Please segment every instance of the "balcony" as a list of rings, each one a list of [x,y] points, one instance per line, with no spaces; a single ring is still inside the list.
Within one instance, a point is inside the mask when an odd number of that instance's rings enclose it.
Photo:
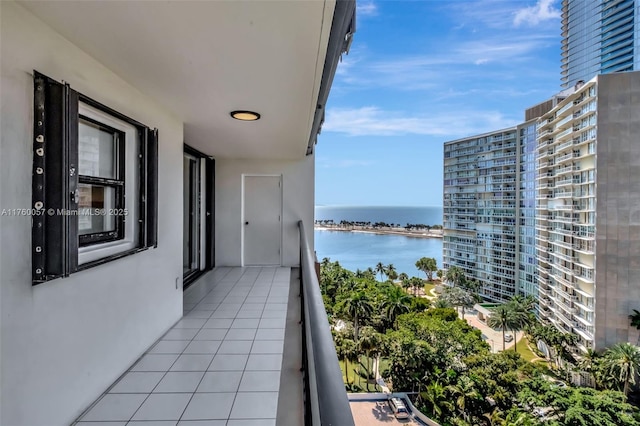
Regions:
[[[2,241],[11,242],[13,256],[22,253],[20,262],[3,258],[3,273],[16,279],[2,281],[2,425],[68,425],[81,416],[83,420],[107,420],[122,425],[132,420],[177,422],[190,419],[216,424],[353,424],[332,343],[317,336],[329,334],[327,319],[314,317],[322,306],[306,287],[314,287],[307,263],[296,269],[247,265],[298,265],[300,260],[298,220],[313,223],[314,151],[335,70],[351,42],[355,23],[355,1],[333,2],[43,2],[2,2],[2,84],[14,90],[2,97],[1,120],[14,123],[15,131],[0,162],[2,170],[12,170],[16,191],[2,191],[2,206],[25,208],[41,205],[77,212],[77,202],[65,192],[79,183],[78,173],[60,173],[80,151],[78,114],[93,108],[101,113],[95,120],[125,136],[106,151],[125,171],[126,183],[115,182],[118,201],[131,204],[124,232],[88,247],[78,243],[78,221],[55,217],[42,226],[31,218],[2,218]],[[229,113],[235,109],[254,109],[257,122],[241,122]],[[308,306],[303,329],[300,325],[300,273]],[[39,245],[41,230],[56,234],[54,250]],[[331,368],[338,373],[335,382],[322,377]],[[43,149],[16,149],[29,141]],[[35,173],[44,158],[47,173]],[[270,231],[254,239],[261,226]]]
[[[130,368],[78,420],[84,422],[152,420],[158,421],[254,419],[265,425],[278,423],[279,393],[298,389],[289,396],[297,402],[293,408],[302,422],[302,382],[300,374],[295,374],[295,367],[300,364],[300,349],[299,306],[288,315],[288,303],[296,304],[299,277],[293,277],[290,268],[219,268],[206,275],[184,293],[184,317],[163,336]]]
[[[576,321],[575,321],[571,319],[567,316],[562,313],[558,308],[556,311],[555,309],[555,317],[567,326],[564,328],[568,331],[565,332],[571,332],[572,328],[576,325]]]
[[[214,421],[271,425],[316,425],[325,424],[354,425],[315,271],[312,255],[301,227],[301,268],[271,267],[256,268],[228,267],[218,268],[201,278],[184,293],[184,317],[168,331],[93,404],[79,417],[80,422],[137,421]]]

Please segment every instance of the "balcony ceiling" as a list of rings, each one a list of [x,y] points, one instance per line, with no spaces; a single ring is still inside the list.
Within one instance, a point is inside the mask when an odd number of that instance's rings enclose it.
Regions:
[[[276,1],[254,0],[250,1],[198,1],[154,2],[102,1],[26,1],[21,4],[60,33],[139,90],[170,110],[185,123],[185,142],[210,155],[220,158],[259,158],[290,159],[304,157],[311,130],[336,0],[316,0]],[[258,122],[240,122],[231,118],[228,112],[239,109],[259,112],[263,116]]]

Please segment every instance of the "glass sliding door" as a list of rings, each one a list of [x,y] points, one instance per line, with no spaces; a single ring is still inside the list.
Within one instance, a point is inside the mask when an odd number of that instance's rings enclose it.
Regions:
[[[206,271],[213,268],[215,255],[213,243],[214,227],[214,160],[185,144],[183,162],[183,282],[185,288]]]
[[[185,153],[184,158],[184,170],[183,183],[184,187],[183,236],[183,270],[185,282],[191,274],[198,273],[201,269],[201,229],[202,216],[201,203],[201,172],[200,159]]]

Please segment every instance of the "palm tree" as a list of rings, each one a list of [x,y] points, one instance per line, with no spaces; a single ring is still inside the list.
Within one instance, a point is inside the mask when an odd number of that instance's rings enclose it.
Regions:
[[[445,276],[446,281],[454,286],[461,284],[465,279],[464,271],[460,268],[456,266],[452,266],[446,271]]]
[[[408,293],[409,292],[409,288],[412,286],[413,278],[409,279],[407,279],[402,281],[401,284],[402,288]]]
[[[339,358],[343,359],[344,363],[346,382],[347,386],[351,385],[350,384],[349,377],[349,361],[353,360],[355,354],[357,354],[356,347],[356,343],[352,339],[344,338],[336,339],[336,351]]]
[[[474,410],[474,406],[483,401],[483,398],[479,391],[474,388],[475,383],[468,377],[463,376],[457,384],[447,386],[447,388],[455,399],[455,403],[464,420],[469,423],[471,423],[471,414]]]
[[[384,268],[385,270],[385,275],[391,280],[395,280],[393,279],[397,278],[397,274],[395,266],[393,264],[389,264]]]
[[[395,327],[396,317],[402,314],[409,312],[411,304],[411,298],[406,293],[396,286],[392,286],[386,293],[386,297],[382,303],[382,307],[391,324]]]
[[[596,373],[600,358],[598,353],[592,349],[587,349],[586,353],[583,354],[579,362],[578,366],[579,370],[587,373],[593,377],[596,382]]]
[[[412,277],[409,281],[413,289],[413,293],[415,297],[417,294],[417,290],[418,288],[422,288],[423,284],[423,280],[420,278],[416,277]]]
[[[431,409],[431,414],[438,419],[442,419],[444,411],[453,411],[453,404],[449,402],[444,387],[437,381],[428,385],[425,390],[419,394],[421,399],[426,402],[427,402]]]
[[[366,276],[372,278],[370,279],[375,280],[375,272],[373,268],[370,267],[369,266],[365,272]]]
[[[375,267],[375,271],[376,273],[380,273],[380,280],[383,281],[382,277],[385,273],[386,271],[385,266],[382,262],[378,262]]]
[[[518,331],[533,323],[536,320],[532,313],[535,306],[535,299],[531,296],[524,297],[520,295],[514,295],[507,304],[507,306],[512,312],[514,319],[512,326],[512,330],[514,337],[514,349],[517,353],[517,340],[516,336]]]
[[[403,272],[398,275],[398,278],[401,282],[401,284],[404,284],[405,281],[408,280],[409,277],[408,276],[406,273]]]
[[[536,301],[534,297],[530,295],[524,296],[518,294],[511,298],[510,302],[520,307],[524,312],[532,312],[535,308]]]
[[[433,302],[433,307],[436,308],[451,308],[452,306],[448,301],[443,299],[440,297]]]
[[[373,306],[371,301],[364,291],[352,292],[342,303],[344,311],[353,318],[354,326],[354,340],[358,342],[359,328],[360,320],[369,318],[373,310]]]
[[[623,388],[623,393],[627,396],[629,392],[630,385],[635,383],[635,378],[640,368],[640,348],[629,343],[624,342],[607,349],[604,355],[604,361],[605,365],[614,380],[616,378]]]
[[[362,335],[357,343],[361,353],[366,352],[366,383],[367,391],[369,391],[369,384],[372,371],[371,366],[371,356],[377,352],[381,342],[380,335],[371,326],[365,326],[362,331]]]
[[[518,323],[518,320],[511,309],[505,304],[498,306],[492,310],[490,315],[487,321],[487,325],[492,328],[499,328],[502,330],[503,344],[503,352],[505,349],[506,344],[505,341],[505,336],[506,330],[510,330],[516,328]]]

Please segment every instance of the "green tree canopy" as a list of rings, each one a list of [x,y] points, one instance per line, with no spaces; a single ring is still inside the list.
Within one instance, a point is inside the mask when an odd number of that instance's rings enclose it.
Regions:
[[[422,257],[417,261],[415,265],[417,269],[425,273],[428,281],[433,281],[433,273],[438,270],[437,266],[437,262],[435,258]]]

